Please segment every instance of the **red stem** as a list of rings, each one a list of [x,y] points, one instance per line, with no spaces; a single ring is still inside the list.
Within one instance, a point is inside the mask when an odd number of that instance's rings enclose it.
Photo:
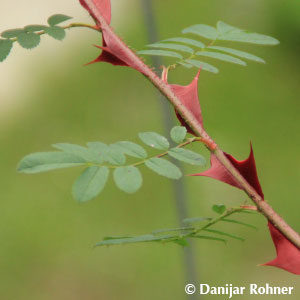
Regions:
[[[232,164],[224,154],[224,153],[206,132],[202,126],[190,111],[182,104],[180,100],[173,92],[168,84],[161,79],[121,40],[119,36],[115,34],[111,27],[108,25],[92,0],[85,0],[85,2],[100,24],[102,29],[106,31],[122,51],[130,60],[135,62],[135,64],[150,81],[155,86],[160,90],[163,95],[167,98],[182,117],[198,136],[202,138],[210,152],[214,154],[220,162],[235,179],[256,205],[259,211],[271,222],[295,245],[300,249],[300,235],[283,220],[273,209],[255,190]]]

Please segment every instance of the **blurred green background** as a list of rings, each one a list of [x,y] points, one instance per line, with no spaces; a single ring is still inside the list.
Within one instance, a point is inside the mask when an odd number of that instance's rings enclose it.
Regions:
[[[45,300],[144,299],[185,299],[184,289],[185,281],[182,247],[171,244],[162,245],[152,244],[92,249],[93,244],[108,235],[144,234],[156,229],[177,226],[177,219],[171,182],[144,169],[144,185],[138,193],[129,196],[116,189],[111,180],[99,198],[83,205],[77,203],[71,198],[70,186],[81,171],[77,169],[62,170],[33,176],[17,174],[16,165],[23,156],[32,152],[51,150],[50,145],[59,142],[83,144],[88,141],[102,140],[108,143],[124,139],[137,141],[137,133],[141,131],[157,131],[163,133],[161,107],[156,97],[155,90],[141,75],[132,70],[104,64],[96,64],[86,67],[82,65],[94,58],[99,52],[90,45],[98,43],[97,33],[76,29],[69,33],[65,43],[44,40],[47,50],[19,51],[5,62],[5,70],[9,70],[9,63],[16,59],[18,76],[2,86],[13,93],[20,87],[23,93],[12,96],[2,96],[0,102],[6,102],[5,109],[0,115],[0,179],[1,198],[0,205],[0,300]],[[161,39],[177,36],[183,28],[199,23],[215,25],[219,19],[236,26],[277,37],[282,43],[275,47],[246,46],[241,48],[267,59],[267,65],[251,63],[246,68],[218,62],[221,71],[219,75],[202,72],[199,84],[199,92],[206,128],[223,149],[242,160],[249,154],[249,140],[253,142],[259,176],[266,198],[296,230],[300,231],[299,214],[299,144],[300,10],[300,1],[258,0],[239,1],[199,0],[153,0]],[[295,287],[295,292],[288,299],[300,299],[299,277],[278,269],[256,266],[275,258],[275,251],[263,217],[246,215],[239,218],[259,225],[259,231],[233,226],[222,226],[227,230],[247,238],[245,242],[231,241],[226,245],[220,243],[200,240],[194,243],[199,282],[217,285],[228,283],[241,286],[253,283]],[[210,207],[214,204],[239,205],[248,199],[238,190],[206,178],[185,178],[188,191],[187,203],[190,217],[212,215]],[[147,41],[140,1],[121,0],[124,9],[116,9],[112,25],[134,49],[141,49]],[[169,75],[172,82],[187,84],[195,74],[195,69],[187,71],[179,69]],[[198,168],[185,168],[185,174],[203,170]],[[267,296],[246,296],[242,299],[265,299]],[[201,299],[224,299],[224,296],[208,296]],[[6,75],[0,66],[1,83],[5,81]],[[193,146],[206,155],[203,146]],[[28,12],[36,1],[28,1]],[[15,13],[11,12],[10,16],[12,24]],[[76,3],[79,15],[82,9]],[[288,296],[275,296],[286,300]],[[21,86],[24,80],[29,86]],[[56,12],[65,13],[58,7]],[[43,14],[41,21],[49,16]],[[0,14],[7,14],[2,8]]]

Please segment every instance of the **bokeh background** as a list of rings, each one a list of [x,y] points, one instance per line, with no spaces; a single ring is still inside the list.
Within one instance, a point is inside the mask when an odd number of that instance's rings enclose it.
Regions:
[[[8,59],[0,65],[0,188],[1,192],[0,211],[0,300],[25,300],[164,299],[185,299],[184,288],[186,281],[182,247],[171,244],[161,245],[154,244],[123,246],[93,249],[93,244],[106,235],[144,234],[156,229],[176,226],[178,222],[171,182],[144,169],[144,186],[137,194],[129,196],[117,190],[111,180],[99,198],[81,206],[71,198],[70,186],[81,171],[77,169],[63,170],[33,176],[17,174],[16,165],[21,158],[31,152],[51,150],[50,145],[59,142],[83,144],[88,141],[102,140],[108,143],[124,139],[137,141],[137,133],[141,131],[163,131],[161,106],[156,97],[155,90],[142,76],[133,70],[98,63],[84,68],[83,64],[93,59],[99,52],[91,46],[100,40],[97,33],[82,29],[73,29],[62,43],[43,36],[41,46],[34,50],[27,51],[16,46]],[[300,231],[299,214],[299,156],[300,28],[300,2],[273,0],[211,0],[207,1],[153,0],[160,38],[176,37],[184,27],[199,23],[214,25],[219,20],[254,31],[271,35],[279,39],[281,44],[275,47],[246,46],[241,48],[265,58],[267,65],[251,63],[246,68],[219,62],[220,75],[203,72],[199,84],[200,99],[207,130],[225,150],[242,160],[249,154],[249,140],[253,142],[259,175],[266,198],[296,230]],[[298,277],[278,269],[256,266],[275,257],[275,251],[263,217],[242,215],[242,220],[257,224],[259,231],[232,226],[222,228],[247,238],[243,243],[232,240],[226,245],[219,243],[200,240],[194,243],[196,258],[195,265],[198,275],[198,282],[220,285],[227,283],[242,286],[254,283],[296,287],[292,296],[275,296],[279,299],[299,299],[300,289]],[[15,1],[1,0],[0,19],[0,31],[29,24],[44,23],[50,14],[63,13],[74,16],[75,20],[89,22],[89,17],[75,0],[56,1]],[[238,205],[247,201],[246,196],[238,190],[206,178],[186,178],[188,215],[192,217],[210,215],[212,204]],[[146,33],[140,0],[113,0],[113,26],[134,49],[141,49],[147,42]],[[171,74],[171,81],[186,85],[194,75],[196,69],[187,71],[178,69]],[[266,299],[265,296],[246,296],[242,299]],[[224,296],[208,296],[201,299],[224,299]],[[201,170],[187,167],[185,174]],[[195,150],[206,152],[201,146],[194,146]]]

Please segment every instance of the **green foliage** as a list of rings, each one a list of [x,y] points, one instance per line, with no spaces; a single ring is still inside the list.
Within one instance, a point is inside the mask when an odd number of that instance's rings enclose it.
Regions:
[[[114,180],[117,186],[118,187],[123,191],[127,193],[135,193],[142,185],[142,180],[143,182],[142,176],[140,172],[136,167],[130,166],[125,166],[127,167],[122,167],[116,168],[113,174],[114,176]]]
[[[105,167],[92,166],[85,169],[82,174],[78,177],[74,184],[72,189],[73,195],[76,200],[80,202],[85,202],[91,199],[96,197],[103,189],[107,181],[109,173],[109,168]]]
[[[52,26],[47,28],[46,27],[45,31],[47,34],[57,40],[62,40],[64,39],[66,35],[65,30],[61,27],[56,26]]]
[[[104,246],[128,244],[138,243],[153,242],[165,243],[172,242],[184,247],[188,245],[187,239],[191,238],[211,240],[225,243],[228,241],[224,238],[220,238],[220,236],[237,240],[244,241],[245,239],[234,234],[218,229],[211,229],[211,227],[216,226],[219,222],[231,220],[227,218],[234,214],[245,212],[249,211],[245,208],[240,207],[227,209],[224,205],[215,205],[211,208],[215,211],[215,207],[224,208],[226,209],[216,218],[204,217],[185,219],[184,222],[186,226],[178,228],[164,229],[156,230],[149,234],[138,236],[110,237],[106,237],[100,242],[95,245],[98,246]],[[242,225],[246,224],[242,222],[237,221],[233,224]],[[197,225],[200,221],[201,225]]]
[[[18,42],[19,45],[25,49],[32,49],[38,46],[40,42],[40,35],[46,34],[57,40],[63,40],[66,34],[64,28],[57,25],[72,18],[65,15],[60,14],[56,14],[48,18],[48,22],[49,26],[41,25],[28,25],[23,28],[20,28],[7,30],[1,33],[0,46],[0,62],[5,60],[9,54],[13,46],[13,42]]]
[[[187,68],[196,67],[214,73],[218,73],[218,69],[214,66],[198,59],[199,56],[210,59],[212,58],[244,66],[248,65],[241,58],[256,62],[262,63],[266,62],[262,58],[247,52],[232,48],[214,45],[217,43],[226,41],[244,43],[248,43],[260,45],[275,45],[279,43],[277,39],[261,34],[249,32],[227,24],[221,21],[219,21],[215,27],[207,25],[201,24],[191,26],[183,30],[182,33],[204,38],[209,40],[207,44],[196,39],[181,37],[169,38],[153,44],[147,45],[150,48],[158,48],[161,50],[146,50],[138,51],[138,54],[145,55],[157,55],[173,57],[178,59],[173,66],[181,65]]]
[[[169,148],[170,145],[167,139],[164,137],[154,132],[146,132],[142,133],[139,133],[139,138],[147,145],[153,148],[161,150],[165,150]]]
[[[30,49],[34,48],[38,46],[40,42],[40,36],[34,33],[30,32],[25,32],[27,33],[22,33],[18,35],[18,39],[17,40],[20,46],[26,49]]]
[[[182,143],[186,137],[187,131],[187,129],[183,126],[176,126],[172,128],[170,134],[172,140],[176,143]]]
[[[219,205],[213,205],[212,208],[213,211],[219,214],[223,214],[226,210],[226,206],[222,204],[217,204]]]
[[[4,61],[9,54],[13,46],[13,42],[10,40],[7,39],[3,40],[5,39],[0,39],[0,62]]]
[[[70,19],[72,19],[72,17],[66,15],[60,14],[56,14],[51,16],[50,16],[47,21],[50,26],[54,26],[66,21]]]
[[[177,166],[170,162],[164,159],[155,157],[157,158],[152,158],[146,161],[145,160],[145,165],[150,169],[156,173],[162,176],[164,176],[171,179],[179,179],[183,176],[180,170]]]
[[[201,155],[192,151],[184,149],[185,148],[174,148],[170,150],[169,149],[168,154],[174,158],[183,162],[190,163],[188,164],[195,165],[203,166],[207,163],[206,162],[205,158]]]
[[[198,140],[195,138],[186,138],[187,130],[183,127],[177,126],[172,129],[170,134],[172,138],[178,145],[170,149],[170,144],[167,138],[155,132],[147,132],[139,133],[140,139],[148,146],[154,149],[165,151],[149,157],[144,147],[129,141],[121,141],[108,145],[102,142],[88,142],[86,146],[67,143],[62,143],[51,145],[56,149],[61,151],[35,153],[25,156],[19,164],[18,171],[24,173],[38,173],[58,169],[79,166],[85,166],[86,168],[73,185],[73,197],[80,202],[84,202],[92,199],[99,195],[103,189],[107,181],[110,170],[113,170],[113,176],[116,186],[123,191],[127,193],[134,193],[139,190],[143,182],[142,176],[138,167],[144,165],[159,175],[172,179],[179,179],[182,175],[180,169],[175,165],[162,157],[169,156],[192,165],[197,165],[202,166],[206,163],[204,157],[197,153],[182,148]],[[127,156],[133,157],[137,160],[126,165]]]

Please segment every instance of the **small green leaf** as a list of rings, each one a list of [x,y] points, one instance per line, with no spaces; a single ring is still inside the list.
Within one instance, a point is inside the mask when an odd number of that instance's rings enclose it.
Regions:
[[[7,39],[18,37],[18,35],[25,32],[25,30],[23,29],[17,28],[19,29],[13,29],[7,30],[1,33],[1,36],[4,38],[9,38]]]
[[[222,204],[216,204],[218,205],[213,205],[212,208],[213,211],[219,214],[223,214],[226,210],[226,206]]]
[[[195,235],[194,235],[190,237],[193,237],[191,238],[205,239],[219,241],[225,243],[227,242],[227,240],[219,238],[209,236]]]
[[[240,42],[250,43],[264,45],[275,45],[280,44],[278,40],[274,38],[269,36],[256,33],[249,32],[227,24],[221,21],[219,21],[217,25],[217,27],[219,34],[217,38],[218,40],[222,40]]]
[[[104,154],[108,152],[109,150],[109,146],[104,143],[100,142],[88,142],[87,144],[88,148],[98,153],[99,154]]]
[[[178,160],[188,163],[192,165],[198,165],[203,166],[207,163],[206,162],[205,158],[201,155],[195,152],[181,148],[174,148],[170,150],[169,149],[168,153],[170,156]]]
[[[40,36],[34,33],[30,33],[30,32],[28,33],[23,33],[19,34],[17,38],[17,42],[18,42],[20,46],[26,49],[30,49],[34,48],[38,46],[40,42]]]
[[[126,166],[128,167],[122,167],[116,168],[113,174],[116,185],[123,191],[127,193],[135,193],[141,187],[142,183],[142,177],[140,172],[136,167],[130,166]]]
[[[198,35],[211,40],[215,40],[217,38],[218,34],[217,30],[213,27],[208,25],[202,24],[197,24],[199,25],[194,25],[183,30],[182,33],[187,34],[185,33],[190,33]]]
[[[185,127],[181,126],[176,126],[172,128],[170,134],[171,137],[174,142],[179,144],[183,142],[185,139],[187,133],[187,129]]]
[[[25,156],[21,161],[18,167],[18,172],[29,173],[35,173],[44,172],[56,169],[72,167],[79,166],[85,163],[85,160],[73,154],[61,152],[38,152],[40,153],[35,153]]]
[[[185,62],[179,61],[180,62],[176,62],[186,68],[191,69],[189,68],[193,68],[193,65],[189,64]]]
[[[194,218],[187,218],[183,220],[183,223],[186,224],[190,224],[197,223],[205,221],[209,221],[213,219],[212,218],[206,217],[198,217]]]
[[[189,244],[186,239],[180,238],[182,239],[178,239],[173,241],[174,243],[179,245],[183,247],[185,247],[189,246]]]
[[[177,37],[179,38],[172,38],[161,41],[164,42],[176,42],[185,44],[194,46],[200,48],[205,48],[205,47],[204,43],[201,42],[193,39],[185,38]]]
[[[49,27],[42,25],[28,25],[24,27],[25,31],[32,32],[43,31],[47,28]]]
[[[231,219],[224,219],[226,218],[222,219],[222,221],[226,222],[233,223],[245,226],[251,228],[256,229],[257,231],[257,227],[253,225],[239,221],[238,221]]]
[[[249,53],[242,51],[230,48],[217,46],[210,46],[207,48],[211,49],[218,50],[235,55],[236,56],[240,57],[257,62],[261,63],[265,63],[265,61],[261,58]]]
[[[139,145],[132,142],[126,141],[120,141],[110,146],[117,147],[122,150],[123,153],[133,157],[140,158],[145,158],[147,157],[147,153],[144,149],[144,148]]]
[[[177,166],[170,162],[164,159],[160,158],[153,158],[146,161],[145,164],[148,168],[160,175],[172,179],[178,179],[182,177],[182,174],[180,170]]]
[[[52,27],[47,27],[45,30],[46,33],[50,36],[57,40],[63,40],[65,38],[66,34],[64,29],[60,27],[56,26],[50,26]]]
[[[177,44],[165,43],[153,43],[155,44],[151,44],[147,45],[147,47],[160,48],[166,49],[177,50],[182,52],[186,52],[191,54],[194,53],[194,50],[191,48],[187,46]]]
[[[0,39],[0,62],[4,61],[7,57],[9,54],[13,46],[13,42],[10,40],[7,39],[3,40],[5,39]]]
[[[183,59],[183,56],[180,54],[172,51],[160,50],[143,50],[136,52],[141,55],[161,56],[164,56],[176,58]]]
[[[114,165],[119,165],[117,166],[124,165],[126,161],[126,158],[121,149],[113,147],[111,144],[108,149],[108,151],[105,155],[105,161],[106,161]]]
[[[52,145],[55,148],[65,152],[68,153],[75,155],[82,158],[83,159],[87,162],[96,163],[101,163],[104,161],[102,156],[100,156],[97,152],[79,145],[72,144],[66,143],[60,143]]]
[[[76,200],[80,202],[85,202],[90,200],[98,196],[105,186],[108,178],[109,173],[109,169],[106,167],[101,167],[93,166],[85,169],[77,179],[74,184],[72,189],[73,195]]]
[[[66,15],[60,14],[56,14],[51,16],[50,16],[47,21],[50,26],[54,26],[66,21],[70,19],[72,19],[72,17]]]
[[[173,238],[173,236],[171,235],[159,236],[155,236],[151,234],[146,234],[148,235],[144,235],[135,237],[120,237],[114,238],[116,237],[111,237],[108,239],[106,238],[102,241],[96,244],[96,246],[103,246],[116,245],[127,244],[136,243],[151,242],[168,241],[168,240]]]
[[[217,234],[230,237],[241,241],[245,241],[245,239],[231,234],[230,233],[226,233],[218,230],[208,229],[203,229],[204,231]]]
[[[169,144],[168,140],[164,137],[154,132],[142,132],[144,133],[139,133],[139,138],[147,145],[153,148],[161,150],[165,150],[169,148],[170,145]]]
[[[211,72],[216,74],[217,73],[220,71],[215,67],[210,64],[197,60],[192,59],[188,59],[184,61],[194,66],[195,67],[203,69],[203,70]]]
[[[235,57],[225,54],[220,53],[218,52],[200,51],[196,53],[196,55],[201,56],[208,57],[221,60],[224,61],[233,63],[245,66],[247,65],[245,62]]]

